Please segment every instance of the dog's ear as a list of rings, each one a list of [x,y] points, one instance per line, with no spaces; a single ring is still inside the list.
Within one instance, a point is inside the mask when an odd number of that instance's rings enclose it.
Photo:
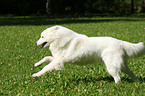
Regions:
[[[56,31],[60,29],[60,27],[61,26],[58,25],[54,26],[48,29],[51,29],[48,31],[52,32]]]
[[[58,25],[55,26],[54,27],[53,25],[52,30],[56,30],[60,29],[60,26]]]
[[[58,30],[59,28],[58,24],[56,27],[55,25],[55,30]]]

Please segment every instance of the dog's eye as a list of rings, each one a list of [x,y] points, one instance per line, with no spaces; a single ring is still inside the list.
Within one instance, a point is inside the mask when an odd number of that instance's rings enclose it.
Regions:
[[[44,36],[40,37],[43,38],[44,38]]]

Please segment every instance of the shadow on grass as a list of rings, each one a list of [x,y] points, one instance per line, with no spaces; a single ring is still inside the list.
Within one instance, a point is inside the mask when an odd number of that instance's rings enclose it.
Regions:
[[[140,76],[139,79],[141,82],[145,82],[145,76],[144,78]]]
[[[91,82],[95,82],[94,83],[98,81],[107,81],[111,83],[111,82],[115,82],[114,81],[113,77],[109,76],[105,77],[103,77],[97,78],[91,77],[87,78],[85,77],[83,78],[73,79],[69,81],[76,82],[78,84],[81,82],[87,83]],[[136,82],[131,79],[126,77],[122,77],[121,80],[123,82],[133,83]],[[140,78],[141,82],[145,82],[145,78],[140,77],[139,80]]]
[[[83,77],[85,78],[80,78],[69,80],[78,84],[81,82],[85,83],[94,82],[94,83],[98,81],[103,81],[114,82],[114,79],[111,77],[99,77],[101,78],[89,77],[90,78]]]
[[[22,16],[18,17],[20,16],[13,16],[9,17],[8,16],[4,17],[0,17],[0,26],[5,26],[5,25],[9,26],[14,25],[49,25],[64,24],[79,23],[91,23],[106,22],[122,21],[128,21],[126,22],[132,21],[136,22],[137,21],[144,22],[145,20],[145,18],[127,18],[129,17],[123,18],[118,18],[112,17],[108,18],[107,16],[107,18],[103,17],[93,18],[50,18],[46,16],[26,16],[20,17]]]

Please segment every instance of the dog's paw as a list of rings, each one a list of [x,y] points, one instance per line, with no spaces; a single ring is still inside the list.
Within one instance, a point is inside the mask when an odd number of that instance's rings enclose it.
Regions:
[[[36,67],[40,65],[39,63],[35,63],[34,66]]]
[[[36,73],[31,76],[33,77],[37,77],[41,76],[37,73]]]

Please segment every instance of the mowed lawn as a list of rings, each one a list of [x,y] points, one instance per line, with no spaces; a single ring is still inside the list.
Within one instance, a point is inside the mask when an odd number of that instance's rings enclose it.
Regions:
[[[36,16],[0,16],[0,45],[1,43],[0,50],[0,95],[17,96],[62,96],[145,96],[145,55],[141,57],[133,59],[133,58],[129,59],[129,67],[134,73],[142,82],[135,82],[131,79],[126,74],[122,73],[121,81],[117,85],[111,76],[107,73],[106,68],[103,62],[96,64],[84,66],[70,65],[65,65],[64,69],[60,71],[53,70],[52,72],[49,72],[42,76],[33,79],[32,74],[37,72],[41,70],[45,65],[40,66],[35,68],[33,65],[44,57],[51,54],[48,47],[42,49],[38,46],[35,45],[36,41],[40,38],[40,33],[45,29],[52,26],[56,25],[60,25],[71,29],[79,33],[84,34],[88,36],[109,36],[134,43],[141,42],[145,42],[145,18],[133,17],[109,17],[77,18],[51,18],[44,16],[34,17]]]

